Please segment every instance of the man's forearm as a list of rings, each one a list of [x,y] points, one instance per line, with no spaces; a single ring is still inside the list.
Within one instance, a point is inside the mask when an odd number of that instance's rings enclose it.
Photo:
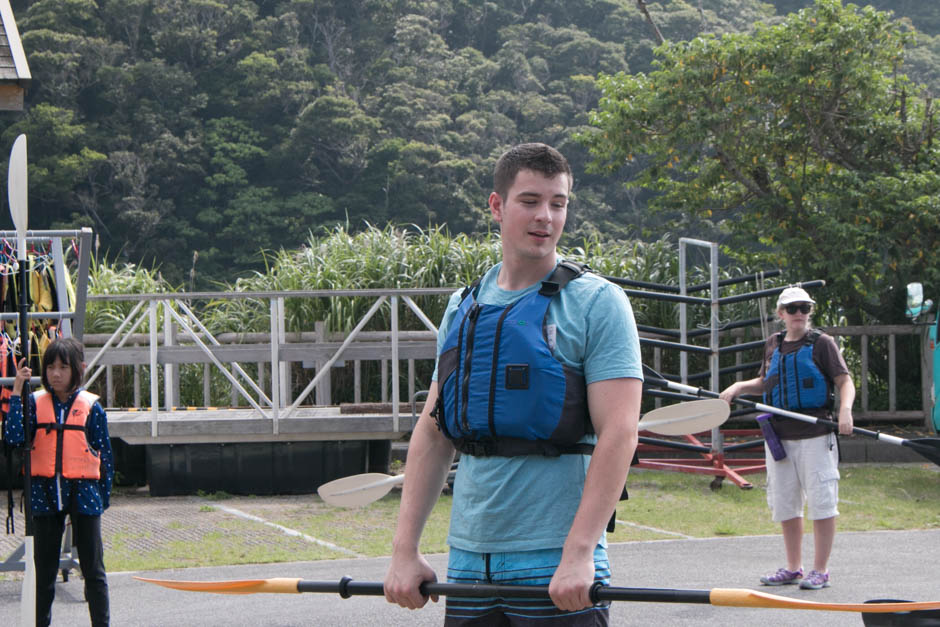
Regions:
[[[629,466],[638,443],[637,430],[623,429],[610,429],[600,436],[594,450],[588,470],[580,504],[565,544],[565,549],[592,553],[605,528],[619,500],[629,471]]]
[[[439,497],[454,457],[454,449],[450,442],[443,437],[437,429],[433,419],[426,410],[421,416],[409,442],[407,461],[405,469],[406,478],[404,483],[397,527],[393,542],[393,551],[417,551],[421,534],[428,517]]]

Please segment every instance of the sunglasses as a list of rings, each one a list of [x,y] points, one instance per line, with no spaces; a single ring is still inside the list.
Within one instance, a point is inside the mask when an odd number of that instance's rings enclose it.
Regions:
[[[803,303],[799,304],[789,304],[784,307],[787,313],[792,315],[797,313],[798,311],[804,314],[809,314],[812,310],[812,305],[808,303]]]

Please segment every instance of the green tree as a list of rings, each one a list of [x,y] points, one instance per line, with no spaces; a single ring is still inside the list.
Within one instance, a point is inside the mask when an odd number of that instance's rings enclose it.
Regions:
[[[905,282],[916,279],[940,286],[940,266],[936,261],[940,246],[940,149],[936,141],[936,113],[932,101],[898,72],[911,34],[886,13],[830,0],[819,0],[814,7],[790,16],[776,26],[758,25],[752,34],[732,34],[664,45],[657,50],[656,70],[647,75],[605,75],[599,81],[604,94],[593,117],[594,131],[583,135],[599,169],[616,172],[625,163],[642,163],[631,185],[656,189],[652,207],[714,222],[727,234],[728,252],[743,251],[788,269],[793,278],[828,280],[828,299],[841,306],[849,322],[893,321],[903,317],[900,300]]]

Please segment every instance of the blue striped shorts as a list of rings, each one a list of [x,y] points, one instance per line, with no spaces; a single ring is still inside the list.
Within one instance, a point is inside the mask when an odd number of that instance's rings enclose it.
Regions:
[[[559,610],[548,597],[539,599],[505,597],[467,598],[447,596],[446,600],[445,627],[516,626],[565,627],[607,627],[609,620],[609,603],[604,603],[582,610],[571,612]],[[558,549],[497,553],[478,553],[452,548],[449,553],[448,582],[517,585],[548,585],[561,559],[562,549]],[[608,585],[610,581],[610,567],[606,549],[598,545],[594,551],[595,579]]]

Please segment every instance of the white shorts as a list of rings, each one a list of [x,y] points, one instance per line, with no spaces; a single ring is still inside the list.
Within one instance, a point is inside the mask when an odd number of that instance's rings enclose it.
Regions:
[[[814,520],[830,518],[838,515],[838,482],[840,475],[838,468],[838,449],[835,433],[805,439],[781,441],[786,452],[786,458],[776,462],[765,444],[765,455],[767,474],[767,501],[775,523],[803,516],[804,505],[808,508],[807,519]]]

